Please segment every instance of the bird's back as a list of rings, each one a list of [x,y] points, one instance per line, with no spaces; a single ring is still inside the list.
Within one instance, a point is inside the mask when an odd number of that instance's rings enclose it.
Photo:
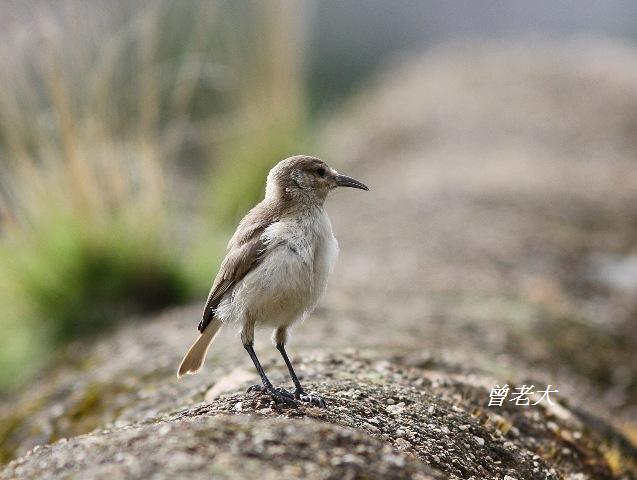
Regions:
[[[202,333],[216,315],[216,311],[226,296],[236,290],[237,284],[257,266],[266,252],[266,247],[263,237],[263,233],[269,226],[278,221],[279,211],[274,204],[266,199],[254,207],[242,220],[228,244],[226,256],[222,262],[207,299],[198,329]]]

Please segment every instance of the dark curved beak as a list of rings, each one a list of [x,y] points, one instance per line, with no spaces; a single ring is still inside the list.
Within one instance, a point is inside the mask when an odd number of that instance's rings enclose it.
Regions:
[[[351,177],[344,175],[338,174],[335,179],[337,186],[348,187],[356,188],[364,190],[369,191],[369,189],[366,185],[359,181]]]

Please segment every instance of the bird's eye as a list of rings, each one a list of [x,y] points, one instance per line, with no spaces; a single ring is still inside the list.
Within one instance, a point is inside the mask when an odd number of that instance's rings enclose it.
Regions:
[[[316,172],[320,177],[324,177],[326,172],[324,168],[323,167],[319,167],[316,171]]]

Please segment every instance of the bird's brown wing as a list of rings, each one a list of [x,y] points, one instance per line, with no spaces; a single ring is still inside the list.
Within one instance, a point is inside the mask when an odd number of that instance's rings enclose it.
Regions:
[[[262,260],[266,245],[261,237],[265,229],[277,220],[271,212],[256,208],[243,219],[229,245],[229,249],[224,259],[208,296],[201,320],[197,328],[201,333],[214,318],[215,310],[223,297],[233,286],[239,282]]]

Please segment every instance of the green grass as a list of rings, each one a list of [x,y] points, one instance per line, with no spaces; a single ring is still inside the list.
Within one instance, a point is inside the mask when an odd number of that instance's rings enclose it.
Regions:
[[[190,272],[171,249],[143,231],[133,231],[129,225],[114,223],[103,229],[94,229],[71,218],[53,217],[49,223],[39,225],[28,234],[24,232],[0,244],[0,278],[3,284],[0,306],[4,331],[8,332],[0,352],[0,385],[8,386],[19,385],[57,347],[77,338],[94,335],[132,314],[154,311],[166,306],[181,303],[192,297],[195,290]]]

